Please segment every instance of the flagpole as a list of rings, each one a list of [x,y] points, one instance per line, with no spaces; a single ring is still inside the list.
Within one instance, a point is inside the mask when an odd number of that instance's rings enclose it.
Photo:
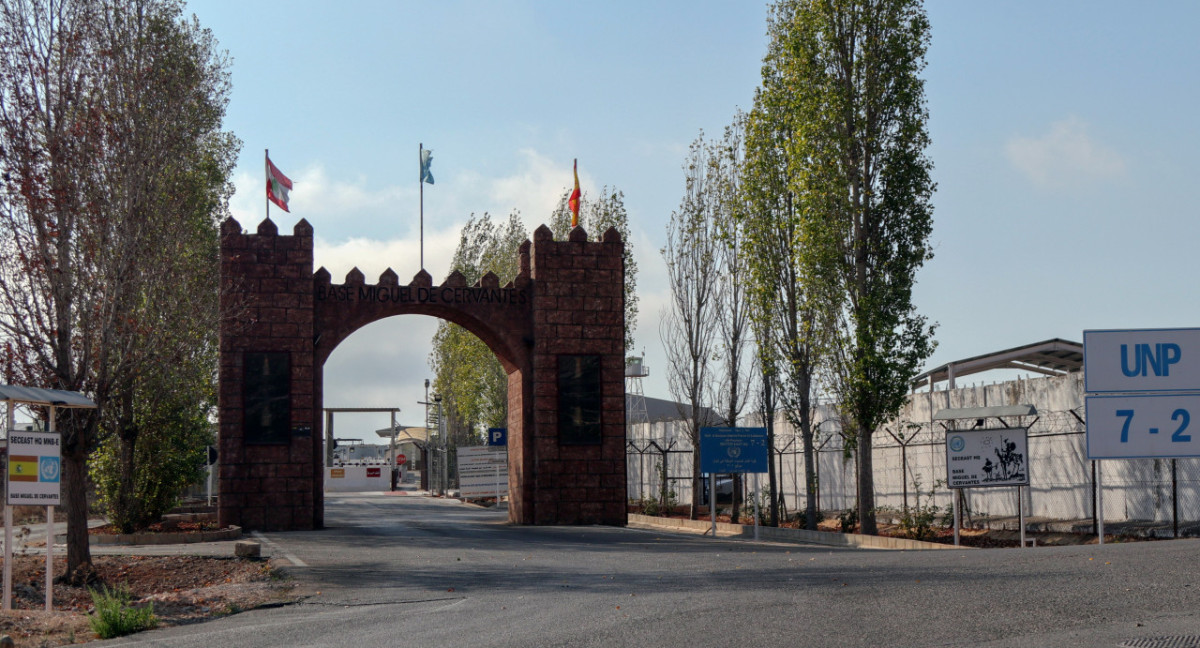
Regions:
[[[265,197],[266,209],[266,216],[269,221],[270,203],[269,192],[264,192]],[[269,149],[264,149],[265,163],[265,168],[270,168],[266,166],[269,165]]]
[[[419,154],[418,158],[419,162],[419,171],[418,178],[420,201],[420,269],[424,271],[423,248],[423,167],[422,165],[423,143],[419,143]]]

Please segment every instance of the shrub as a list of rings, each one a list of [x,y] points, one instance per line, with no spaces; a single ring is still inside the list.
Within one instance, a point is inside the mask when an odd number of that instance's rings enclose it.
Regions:
[[[121,585],[110,591],[106,586],[100,591],[89,589],[95,610],[89,618],[89,623],[93,631],[102,639],[107,639],[126,635],[156,627],[158,622],[153,612],[153,604],[140,608],[131,605],[132,596],[127,586]]]
[[[853,532],[859,524],[859,520],[857,508],[851,508],[843,511],[838,515],[838,519],[842,533],[848,533]]]

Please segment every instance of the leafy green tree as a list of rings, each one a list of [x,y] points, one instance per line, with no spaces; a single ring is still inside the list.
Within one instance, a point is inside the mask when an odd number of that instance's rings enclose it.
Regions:
[[[826,354],[828,333],[826,313],[839,306],[823,279],[822,250],[829,248],[813,244],[823,224],[798,196],[804,190],[793,175],[792,148],[796,130],[791,104],[792,90],[782,70],[782,22],[777,16],[771,24],[772,41],[763,66],[763,85],[756,93],[754,106],[748,118],[745,193],[749,206],[744,218],[754,310],[753,315],[766,388],[775,387],[762,395],[766,403],[780,402],[791,426],[801,432],[806,480],[806,529],[817,529],[816,505],[815,432],[812,418],[815,375]]]
[[[833,259],[832,265],[818,273],[832,294],[840,296],[833,386],[854,429],[858,461],[858,510],[863,533],[876,533],[871,436],[904,405],[910,379],[933,351],[933,328],[911,302],[916,271],[932,256],[928,241],[932,228],[932,164],[925,152],[929,144],[924,82],[920,77],[930,39],[930,26],[920,0],[782,0],[774,6],[771,23],[772,46],[767,61],[786,90],[782,105],[792,116],[786,147],[790,194],[800,210],[819,222],[806,236],[805,244],[818,250],[818,263]]]
[[[445,399],[448,428],[458,441],[467,441],[479,432],[479,428],[504,426],[507,416],[507,375],[497,357],[478,337],[456,324],[441,321],[433,341],[430,364],[435,375],[434,388]],[[502,284],[512,281],[519,272],[519,247],[528,237],[518,213],[513,213],[506,222],[497,225],[486,212],[481,218],[473,216],[464,227],[450,270],[462,273],[468,284],[473,284],[489,272],[495,273]]]
[[[191,421],[208,416],[212,397],[199,396],[183,409],[170,387],[214,381],[216,301],[217,223],[224,212],[237,140],[219,130],[229,92],[227,63],[211,36],[193,20],[184,20],[179,0],[73,0],[0,0],[0,227],[4,249],[0,257],[0,322],[15,380],[34,385],[86,392],[100,409],[70,412],[61,418],[65,507],[67,512],[67,571],[74,583],[91,577],[87,529],[87,461],[102,435],[115,434],[120,458],[119,500],[134,506],[141,430],[166,420],[158,412],[177,410],[174,420]],[[182,427],[154,430],[153,434],[178,432]],[[147,465],[148,479],[159,468]],[[211,386],[188,394],[211,393]]]
[[[112,395],[101,419],[101,452],[117,452],[116,492],[104,496],[110,517],[127,532],[154,521],[173,505],[181,490],[198,476],[205,447],[212,440],[207,420],[215,409],[218,316],[217,291],[218,224],[225,215],[238,141],[220,130],[228,98],[228,62],[207,30],[182,15],[182,4],[168,0],[105,3],[97,39],[107,73],[95,81],[96,106],[104,122],[100,152],[89,189],[90,201],[102,209],[109,245],[98,256],[110,280],[107,305],[114,313],[105,351]],[[177,464],[192,461],[190,471]]]

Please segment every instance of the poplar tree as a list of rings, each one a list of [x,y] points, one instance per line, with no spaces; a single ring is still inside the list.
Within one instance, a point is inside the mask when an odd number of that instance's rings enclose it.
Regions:
[[[783,21],[777,13],[771,24],[772,41],[763,66],[763,84],[755,94],[754,106],[748,118],[744,190],[748,206],[744,219],[754,321],[760,362],[766,372],[764,386],[763,402],[771,411],[778,400],[790,425],[801,433],[806,482],[806,528],[816,530],[817,518],[816,503],[815,434],[813,423],[813,397],[818,368],[828,355],[830,312],[838,307],[838,301],[824,278],[830,269],[826,247],[816,243],[824,231],[820,217],[803,200],[804,188],[793,174],[796,166],[793,161],[796,114],[792,111],[792,89],[783,71],[784,57]],[[782,14],[786,7],[776,8]]]
[[[457,441],[466,441],[482,427],[503,427],[507,417],[507,375],[499,360],[483,341],[459,325],[442,320],[435,335],[429,361],[435,375],[434,384],[436,392],[442,395],[448,408],[447,417]],[[513,212],[505,222],[495,223],[486,212],[482,217],[472,216],[463,229],[450,269],[462,273],[468,285],[472,285],[489,272],[496,274],[501,285],[511,282],[519,272],[519,247],[528,237],[518,213]]]
[[[699,432],[702,427],[716,424],[704,415],[715,398],[714,389],[715,369],[712,365],[719,340],[719,327],[716,310],[719,306],[721,285],[710,276],[718,259],[719,235],[716,214],[718,203],[712,185],[714,181],[702,135],[691,144],[684,166],[686,174],[685,193],[680,205],[668,221],[666,246],[662,249],[671,294],[669,308],[665,309],[660,325],[660,334],[666,355],[666,375],[670,392],[679,405],[679,414],[693,447],[690,518],[696,520],[701,501]],[[716,492],[710,494],[710,507],[716,507]]]
[[[925,152],[930,143],[927,127],[928,115],[922,73],[930,40],[930,27],[921,0],[784,0],[774,5],[770,26],[772,45],[768,59],[786,94],[783,104],[794,130],[785,141],[790,194],[813,224],[803,244],[814,247],[821,293],[837,296],[834,386],[845,415],[852,425],[858,460],[858,510],[863,533],[876,533],[872,451],[872,433],[904,405],[910,380],[933,351],[933,327],[917,311],[911,297],[916,273],[932,253],[928,242],[932,227],[932,164]]]

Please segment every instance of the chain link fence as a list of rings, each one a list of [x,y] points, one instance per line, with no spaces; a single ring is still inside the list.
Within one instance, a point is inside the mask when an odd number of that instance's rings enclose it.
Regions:
[[[908,507],[935,506],[947,512],[952,505],[952,491],[946,488],[946,429],[1028,427],[1030,486],[1020,490],[1030,525],[1055,522],[1076,532],[1094,532],[1097,475],[1102,488],[1105,524],[1128,522],[1151,528],[1154,535],[1200,535],[1200,459],[1154,459],[1090,461],[1086,457],[1083,396],[1078,373],[1064,377],[1027,380],[914,395],[899,418],[872,435],[876,506],[898,510]],[[627,444],[628,490],[631,501],[671,499],[683,505],[691,500],[692,443],[684,425],[676,421],[631,426]],[[844,442],[836,414],[828,407],[817,408],[816,447],[817,507],[828,515],[856,507],[857,478],[854,451]],[[801,437],[781,416],[776,420],[774,452],[779,497],[786,512],[803,511],[806,504],[804,463]],[[965,525],[1014,525],[1018,512],[1018,488],[964,488],[961,501]],[[946,408],[984,407],[991,405],[1029,403],[1038,408],[1036,416],[940,422],[932,421],[932,414]],[[757,425],[751,418],[741,424]]]

